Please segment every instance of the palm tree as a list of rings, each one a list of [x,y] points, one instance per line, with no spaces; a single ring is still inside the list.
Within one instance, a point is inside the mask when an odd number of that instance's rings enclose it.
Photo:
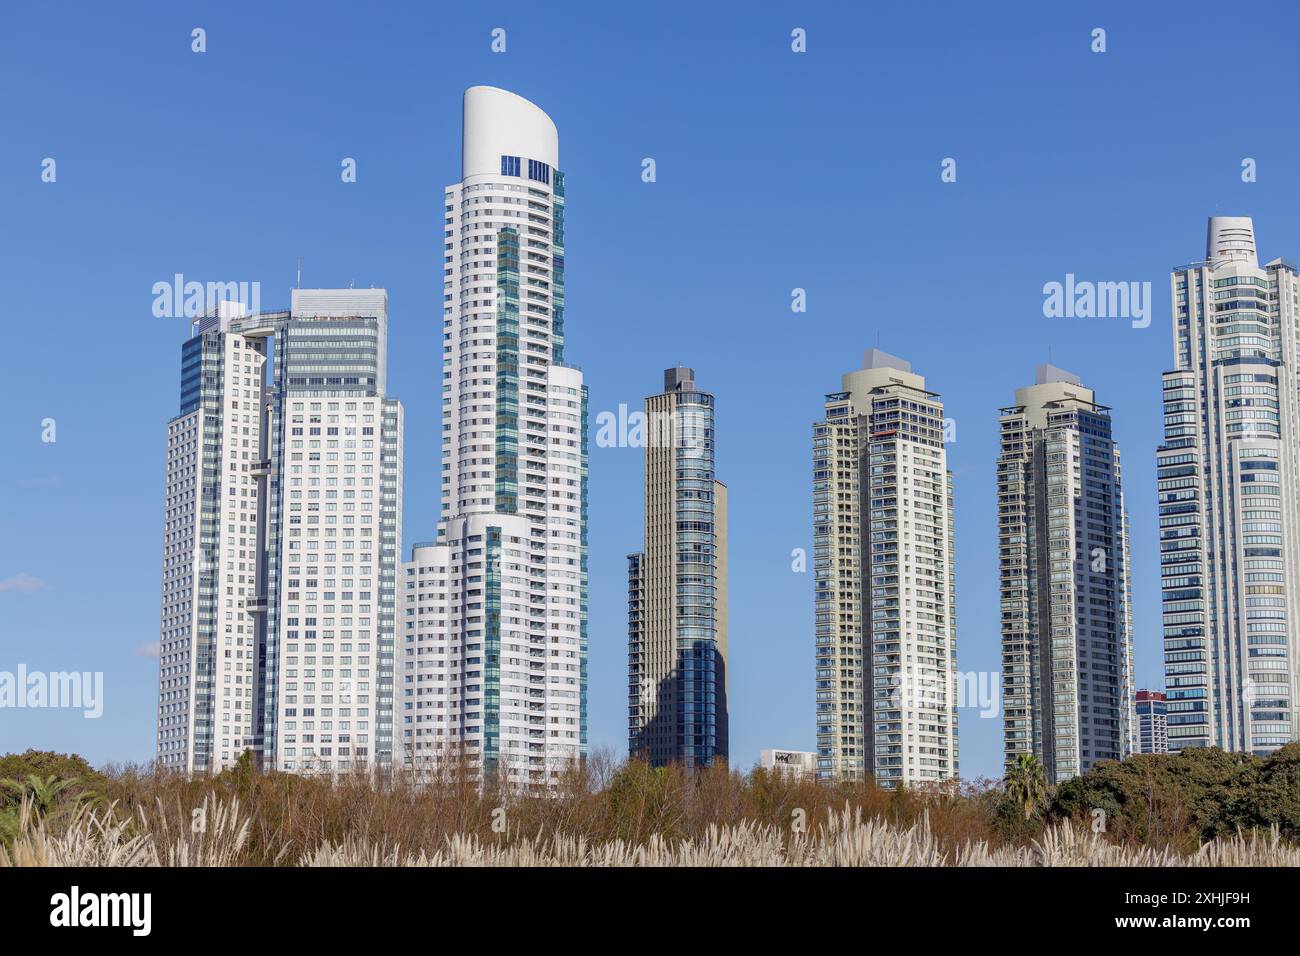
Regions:
[[[66,779],[58,779],[52,775],[44,779],[35,774],[29,774],[25,781],[10,779],[0,781],[0,785],[14,793],[20,802],[24,799],[30,799],[33,810],[42,817],[53,808],[60,793],[72,785],[77,781]]]
[[[1025,819],[1029,821],[1038,806],[1047,796],[1047,785],[1045,768],[1037,756],[1027,753],[1020,753],[1008,768],[1003,782],[1005,793],[1023,809]]]

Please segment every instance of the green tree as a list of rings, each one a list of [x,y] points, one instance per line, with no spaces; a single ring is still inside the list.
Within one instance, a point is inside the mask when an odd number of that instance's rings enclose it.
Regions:
[[[1024,819],[1028,820],[1032,818],[1036,810],[1046,799],[1048,790],[1045,768],[1037,756],[1021,752],[1007,770],[1003,785],[1007,799],[1013,802],[1023,811]]]
[[[75,785],[76,780],[64,779],[60,780],[53,775],[43,778],[35,774],[29,774],[25,780],[8,779],[0,780],[0,787],[15,797],[19,804],[25,799],[29,799],[34,812],[41,816],[48,814],[55,806],[60,793]]]
[[[33,774],[43,779],[52,776],[59,780],[76,781],[71,790],[78,791],[84,789],[102,792],[107,784],[106,778],[98,772],[81,756],[42,751],[32,749],[20,754],[11,753],[0,756],[0,779],[25,780]],[[0,793],[0,802],[4,802],[4,796]]]
[[[0,841],[9,846],[18,833],[22,803],[27,800],[35,817],[50,820],[74,807],[82,801],[99,799],[108,780],[96,771],[80,756],[33,750],[24,753],[0,755]]]

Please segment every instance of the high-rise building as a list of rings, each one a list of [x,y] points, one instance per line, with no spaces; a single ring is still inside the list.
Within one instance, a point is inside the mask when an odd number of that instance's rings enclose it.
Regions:
[[[1300,735],[1297,682],[1300,665],[1300,390],[1300,276],[1295,265],[1276,259],[1261,268],[1250,217],[1211,217],[1205,259],[1172,271],[1174,369],[1163,374],[1165,433],[1157,454],[1169,750],[1206,746],[1264,754]]]
[[[233,763],[248,748],[260,748],[260,652],[265,643],[262,550],[267,481],[265,424],[267,336],[258,329],[243,332],[243,309],[224,303],[216,312],[194,322],[190,339],[182,345],[180,407],[177,416],[168,422],[156,758],[167,767],[188,773],[217,772]]]
[[[840,391],[826,395],[824,420],[813,425],[817,776],[854,779],[872,776],[884,786],[914,785],[958,777],[959,766],[957,714],[953,491],[946,460],[944,406],[906,361],[872,348],[865,353],[862,369],[844,374]]]
[[[263,767],[307,773],[390,765],[392,745],[392,671],[401,516],[402,407],[385,394],[387,299],[384,290],[294,290],[290,311],[248,315],[233,302],[198,320],[182,349],[181,413],[169,423],[157,755],[165,765],[189,772],[220,772],[250,749]]]
[[[1142,689],[1137,691],[1135,705],[1136,717],[1138,724],[1139,752],[1145,754],[1168,754],[1167,713],[1167,696],[1162,692]]]
[[[515,783],[543,785],[585,753],[587,728],[587,396],[581,370],[564,362],[564,178],[558,167],[558,134],[544,111],[512,92],[475,86],[464,95],[462,180],[445,189],[441,510],[435,542],[416,545],[402,572],[400,637],[402,672],[398,727],[403,763],[414,770],[432,769],[443,756],[468,757],[488,775]]]
[[[290,320],[277,329],[274,353],[276,388],[270,411],[271,487],[267,527],[268,637],[265,658],[265,730],[268,764],[282,770],[338,770],[358,764],[392,765],[397,566],[400,562],[403,410],[400,402],[386,396],[387,295],[383,290],[293,290]]]
[[[1039,757],[1052,784],[1086,772],[1097,760],[1119,760],[1135,750],[1128,534],[1118,445],[1113,440],[1110,412],[1074,374],[1043,364],[1033,385],[1016,390],[1015,405],[1001,409],[1001,450],[997,470],[1001,598],[1004,752],[1008,768],[1023,753]]]
[[[629,555],[629,639],[628,652],[629,754],[657,766],[678,762],[690,768],[728,759],[727,663],[728,659],[726,486],[715,475],[715,396],[696,387],[693,369],[678,367],[664,371],[664,391],[645,400],[647,435],[645,446],[644,551]]]

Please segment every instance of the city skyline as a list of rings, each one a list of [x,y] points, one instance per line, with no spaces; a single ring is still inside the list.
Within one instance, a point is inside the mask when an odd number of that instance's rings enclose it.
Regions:
[[[860,124],[825,111],[814,93],[856,77],[830,24],[810,19],[807,68],[788,51],[786,23],[741,27],[714,48],[757,57],[763,106],[728,101],[727,124],[717,129],[718,97],[680,98],[681,87],[619,89],[626,102],[616,113],[602,91],[538,73],[556,38],[539,20],[511,32],[510,53],[493,60],[479,21],[453,22],[483,46],[474,59],[449,48],[450,64],[425,66],[419,95],[393,97],[365,76],[353,95],[401,102],[432,122],[426,130],[378,122],[365,145],[330,122],[328,106],[273,71],[266,96],[299,104],[287,137],[250,116],[247,134],[284,143],[284,155],[187,156],[142,173],[148,118],[121,114],[112,86],[92,93],[103,120],[75,107],[77,86],[54,77],[36,105],[15,104],[17,156],[4,159],[16,217],[31,228],[4,248],[31,276],[12,290],[19,313],[41,317],[48,335],[6,359],[6,446],[16,450],[5,520],[0,623],[8,666],[105,671],[108,706],[100,722],[60,713],[21,712],[0,729],[0,744],[85,750],[95,760],[148,759],[153,731],[157,610],[160,427],[172,398],[181,322],[149,316],[152,284],[177,273],[288,288],[300,256],[309,285],[381,285],[390,291],[393,390],[409,405],[404,540],[425,540],[438,520],[438,234],[442,198],[430,183],[451,182],[456,100],[469,84],[492,81],[540,103],[565,130],[573,184],[569,322],[596,416],[639,401],[638,381],[681,360],[728,398],[730,432],[718,464],[731,486],[733,649],[732,752],[734,765],[748,767],[762,748],[812,749],[811,571],[791,571],[794,549],[808,549],[806,438],[828,380],[874,342],[922,367],[954,416],[960,669],[998,671],[995,493],[996,410],[1036,364],[1049,360],[1078,372],[1116,411],[1134,539],[1135,682],[1162,687],[1154,453],[1161,436],[1158,379],[1170,367],[1165,277],[1172,264],[1195,258],[1207,214],[1253,213],[1264,247],[1284,255],[1300,246],[1285,172],[1296,147],[1290,132],[1267,129],[1213,150],[1174,153],[1146,134],[1123,157],[1105,158],[1135,121],[1122,103],[1139,58],[1165,76],[1137,98],[1160,100],[1170,123],[1191,108],[1168,91],[1190,88],[1191,63],[1209,48],[1188,26],[1119,11],[1106,16],[1112,52],[1089,59],[1086,22],[1045,16],[1034,27],[1060,32],[1045,63],[1078,56],[1089,83],[1049,76],[1043,90],[1010,93],[1027,130],[980,138],[959,116],[978,102],[974,91],[949,90],[935,122],[878,155],[861,150],[883,131],[906,131],[906,109],[936,90],[904,65],[912,43],[887,52],[887,63],[919,85]],[[592,446],[591,746],[619,749],[624,736],[626,582],[620,565],[638,526],[639,451]],[[1041,288],[1070,275],[1102,282],[1152,281],[1151,328],[1100,318],[1046,318]],[[962,710],[962,771],[998,775],[1002,723]],[[1033,118],[1052,92],[1068,107],[1101,97],[1117,122],[1094,140],[1055,117]],[[810,173],[846,154],[898,198],[854,196]],[[176,95],[226,111],[249,95],[245,77],[223,86],[210,77],[180,84]],[[844,206],[892,229],[854,232],[835,256],[816,237]],[[285,20],[268,13],[240,44],[256,61],[293,33]],[[82,142],[52,136],[36,120],[38,110],[77,109]],[[949,42],[996,42],[978,20],[957,15],[934,26]],[[156,237],[89,201],[97,189],[146,212]],[[1245,66],[1249,82],[1272,88],[1290,75],[1281,58],[1262,55]],[[42,184],[23,159],[58,156],[58,183]],[[119,49],[171,42],[172,25],[142,31]],[[761,228],[776,209],[784,221],[780,242],[756,242]],[[655,103],[671,104],[690,136],[673,136]],[[937,263],[945,275],[918,304],[911,293]],[[1199,91],[1196,109],[1227,108],[1229,96]],[[230,45],[234,22],[216,16],[208,33]],[[358,158],[358,182],[339,182],[339,160]],[[1259,182],[1240,180],[1241,158],[1259,158]],[[697,82],[719,74],[706,55],[689,72]],[[588,69],[608,65],[610,54],[589,43]],[[957,157],[957,182],[940,181],[942,159]],[[40,422],[57,420],[57,442],[40,443]],[[643,158],[657,159],[657,182],[641,181]],[[791,312],[791,290],[806,291],[807,312]],[[82,45],[86,64],[105,64],[103,50]],[[190,70],[186,48],[165,69]],[[95,42],[118,36],[106,20]],[[1004,87],[995,73],[980,98]],[[146,80],[125,62],[127,84]]]

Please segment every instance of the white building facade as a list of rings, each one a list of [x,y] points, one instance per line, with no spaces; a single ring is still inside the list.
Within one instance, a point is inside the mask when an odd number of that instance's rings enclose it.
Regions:
[[[1163,375],[1165,439],[1157,454],[1169,751],[1206,746],[1264,754],[1300,735],[1296,682],[1300,657],[1300,477],[1300,280],[1295,266],[1279,259],[1260,267],[1251,218],[1214,217],[1209,220],[1206,260],[1174,269],[1171,276],[1175,367]]]
[[[543,785],[586,753],[587,483],[586,391],[580,369],[564,364],[564,184],[555,125],[537,106],[510,92],[474,86],[464,96],[462,180],[445,190],[441,515],[435,542],[416,546],[402,569],[399,640],[401,671],[397,726],[404,765],[417,771],[434,767],[447,754],[465,754],[488,774],[522,785]]]
[[[179,414],[168,424],[157,734],[157,759],[166,767],[188,773],[214,772],[231,765],[245,749],[259,745],[259,651],[264,640],[259,572],[263,506],[266,498],[265,443],[265,377],[267,354],[265,335],[237,331],[244,310],[227,304],[216,313],[194,321],[191,338],[182,347],[181,403]]]
[[[384,395],[387,302],[384,290],[294,290],[290,311],[246,315],[234,304],[198,321],[183,350],[181,414],[169,424],[157,757],[166,765],[191,773],[219,773],[249,750],[263,768],[316,773],[391,766],[393,644],[396,625],[396,574],[400,553],[402,451],[400,403]]]
[[[869,776],[887,788],[933,783],[958,776],[954,543],[952,479],[946,464],[943,403],[906,361],[872,348],[866,352],[862,369],[843,375],[841,391],[827,395],[824,420],[813,425],[817,776],[822,778],[859,779]]]

